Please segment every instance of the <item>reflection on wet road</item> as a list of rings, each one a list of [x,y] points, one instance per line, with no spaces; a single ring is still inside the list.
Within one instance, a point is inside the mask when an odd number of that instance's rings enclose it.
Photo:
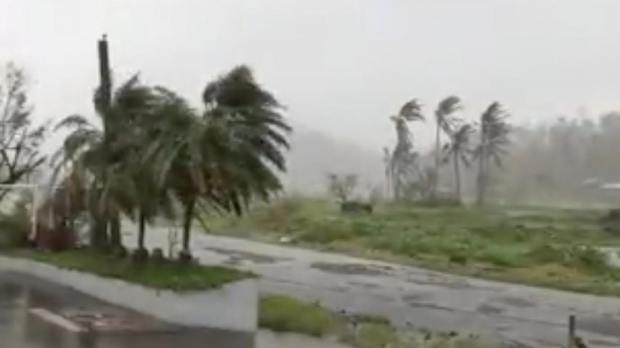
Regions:
[[[289,334],[276,334],[261,330],[256,335],[237,333],[220,330],[211,330],[181,327],[161,322],[150,317],[105,303],[79,292],[25,275],[0,272],[0,348],[193,348],[348,348],[339,344],[304,336]],[[61,324],[66,317],[69,322],[78,323],[77,328],[96,328],[82,332],[73,332]],[[60,323],[44,319],[44,318],[61,318]],[[44,313],[43,317],[36,313]]]
[[[107,304],[75,291],[26,276],[15,274],[0,274],[0,346],[15,348],[131,348],[145,347],[154,348],[198,348],[213,347],[254,348],[254,335],[228,332],[220,330],[190,329],[159,322],[151,318]],[[88,314],[92,319],[92,323],[103,326],[83,332],[72,332],[52,321],[46,320],[32,312],[34,308],[72,318]]]

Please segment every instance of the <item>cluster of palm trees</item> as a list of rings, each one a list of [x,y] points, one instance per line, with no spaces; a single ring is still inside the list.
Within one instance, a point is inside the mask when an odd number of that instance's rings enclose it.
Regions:
[[[146,254],[144,242],[146,226],[161,217],[180,220],[183,226],[182,259],[190,259],[190,235],[193,219],[200,216],[207,208],[240,214],[250,201],[257,199],[265,200],[282,188],[277,172],[285,171],[284,150],[289,147],[287,137],[291,129],[282,116],[282,108],[274,96],[259,85],[248,67],[239,66],[207,85],[202,95],[203,108],[192,108],[184,98],[165,88],[143,85],[136,75],[114,91],[110,82],[103,81],[95,94],[95,108],[103,126],[98,128],[81,115],[72,115],[59,122],[56,129],[71,130],[54,160],[55,170],[54,179],[56,192],[63,192],[56,200],[64,202],[62,212],[56,223],[72,229],[77,219],[86,217],[89,222],[91,245],[95,247],[121,247],[120,225],[123,216],[138,222],[138,254]]]
[[[434,120],[436,125],[435,140],[435,148],[433,152],[434,166],[424,166],[419,154],[414,148],[413,135],[408,126],[409,122],[426,120],[420,104],[416,98],[404,104],[397,115],[390,117],[395,125],[397,140],[393,150],[383,149],[386,167],[386,178],[394,199],[399,201],[413,199],[437,199],[441,171],[443,164],[452,161],[454,173],[455,200],[462,202],[461,175],[461,163],[468,167],[476,160],[478,164],[476,202],[481,205],[485,202],[492,164],[500,165],[508,144],[511,128],[507,121],[509,115],[498,102],[494,102],[481,114],[479,122],[469,122],[457,116],[457,112],[463,109],[460,97],[450,96],[440,102],[434,114]],[[442,146],[442,135],[446,135],[450,140]],[[478,136],[478,144],[473,143],[474,134]]]

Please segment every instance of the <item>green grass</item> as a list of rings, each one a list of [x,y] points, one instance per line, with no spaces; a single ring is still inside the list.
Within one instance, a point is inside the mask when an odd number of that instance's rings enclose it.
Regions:
[[[202,290],[216,288],[230,282],[253,276],[251,274],[219,266],[206,266],[195,264],[182,265],[172,261],[158,262],[150,261],[138,264],[127,258],[122,259],[90,250],[82,249],[56,253],[46,252],[33,252],[19,253],[20,256],[30,258],[37,261],[55,265],[63,268],[95,274],[100,276],[119,279],[153,288],[179,291]]]
[[[259,327],[280,332],[290,332],[337,340],[345,344],[358,348],[382,348],[386,347],[399,348],[417,347],[422,348],[501,348],[498,344],[489,344],[478,338],[464,337],[455,333],[434,333],[410,330],[400,330],[391,325],[388,319],[379,316],[353,315],[347,316],[333,313],[317,304],[304,302],[287,296],[266,296],[260,299],[259,314]]]
[[[284,235],[300,246],[346,253],[354,255],[422,266],[456,273],[606,295],[620,295],[620,272],[606,264],[605,257],[591,246],[620,245],[620,237],[604,231],[599,221],[605,212],[592,210],[505,208],[480,209],[455,207],[430,207],[387,205],[376,206],[373,215],[341,215],[336,204],[314,199],[286,198],[271,204],[257,206],[244,218],[209,217],[211,232],[275,242]]]

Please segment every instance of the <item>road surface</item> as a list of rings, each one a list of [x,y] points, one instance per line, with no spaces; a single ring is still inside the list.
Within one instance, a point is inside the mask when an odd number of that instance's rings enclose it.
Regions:
[[[467,332],[497,335],[504,340],[528,346],[565,347],[567,334],[567,322],[569,314],[576,314],[578,334],[586,339],[591,347],[620,347],[620,299],[602,297],[484,280],[440,273],[423,269],[284,246],[266,244],[248,240],[193,233],[192,252],[202,262],[208,264],[225,264],[252,271],[260,275],[260,288],[263,293],[285,294],[320,303],[335,310],[388,316],[395,325],[434,330]],[[146,241],[149,248],[162,247],[166,252],[168,245],[168,228],[153,227],[148,230]],[[135,246],[135,232],[125,232],[124,245]],[[125,224],[125,230],[135,231],[134,227]]]

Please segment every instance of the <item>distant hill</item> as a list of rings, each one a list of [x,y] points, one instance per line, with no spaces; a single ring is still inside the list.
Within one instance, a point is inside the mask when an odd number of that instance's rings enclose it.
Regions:
[[[326,193],[326,177],[328,173],[354,173],[360,176],[360,190],[367,190],[370,185],[381,185],[383,181],[383,167],[380,149],[375,152],[369,151],[351,142],[340,140],[325,133],[298,125],[294,125],[294,132],[291,139],[291,149],[287,158],[288,172],[285,180],[287,191],[308,194],[318,195]]]

